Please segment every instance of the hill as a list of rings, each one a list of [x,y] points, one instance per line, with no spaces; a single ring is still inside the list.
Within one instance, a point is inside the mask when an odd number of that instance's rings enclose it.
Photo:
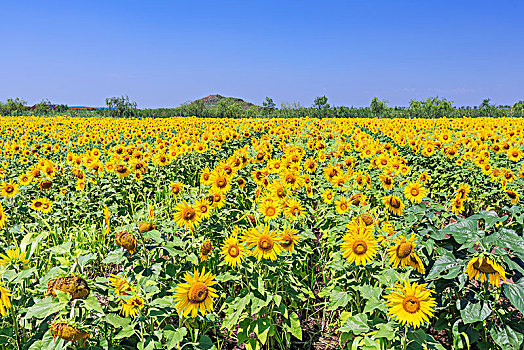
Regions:
[[[190,104],[197,104],[202,103],[205,108],[216,108],[220,101],[225,100],[229,104],[235,103],[239,105],[242,109],[246,110],[250,108],[250,107],[261,108],[261,107],[249,102],[247,102],[239,98],[231,97],[225,97],[218,94],[212,94],[191,102]]]

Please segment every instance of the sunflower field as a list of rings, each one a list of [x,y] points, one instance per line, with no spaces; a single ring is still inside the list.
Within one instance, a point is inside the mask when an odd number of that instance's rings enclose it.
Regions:
[[[520,198],[524,187],[524,120],[516,118],[406,119],[343,118],[245,119],[180,117],[131,119],[57,116],[49,117],[0,117],[0,349],[522,349],[524,345],[524,207]]]

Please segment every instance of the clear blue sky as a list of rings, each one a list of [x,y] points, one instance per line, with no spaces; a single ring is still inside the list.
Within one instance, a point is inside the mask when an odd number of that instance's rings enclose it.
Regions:
[[[103,106],[106,97],[126,94],[141,107],[170,107],[214,93],[238,97],[259,104],[269,95],[278,103],[296,101],[308,107],[316,96],[326,95],[332,105],[366,106],[374,95],[395,105],[407,105],[410,99],[439,95],[453,101],[458,105],[476,105],[489,96],[495,104],[512,104],[517,100],[524,100],[524,1],[403,1],[399,0],[369,1],[151,1],[51,1],[2,0],[0,31],[0,102],[17,95],[32,104],[46,98],[59,104]]]

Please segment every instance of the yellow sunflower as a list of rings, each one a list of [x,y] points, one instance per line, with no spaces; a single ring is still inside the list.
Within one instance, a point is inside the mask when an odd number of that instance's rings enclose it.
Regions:
[[[1,203],[0,204],[0,229],[2,229],[4,227],[8,217],[6,213],[5,215],[4,209]]]
[[[476,279],[481,281],[479,282],[484,282],[489,281],[495,287],[500,286],[501,280],[506,282],[506,274],[503,266],[491,259],[480,255],[472,258],[468,263],[465,271],[468,275],[468,279]]]
[[[257,257],[258,260],[265,259],[276,260],[278,255],[280,255],[282,249],[279,243],[281,242],[280,236],[277,235],[275,231],[271,231],[269,224],[263,224],[249,230],[249,231],[245,238],[249,249],[251,249],[251,255]]]
[[[415,252],[416,242],[416,238],[413,234],[408,240],[406,237],[402,236],[395,239],[392,245],[388,250],[389,256],[389,263],[393,264],[395,268],[400,265],[404,267],[404,266],[408,265],[411,260],[411,255]]]
[[[330,204],[333,202],[334,198],[334,194],[332,190],[328,189],[327,190],[323,192],[322,196],[324,203],[329,204]]]
[[[295,220],[305,215],[305,210],[301,203],[298,199],[293,198],[289,198],[285,203],[286,203],[284,210],[284,214],[290,219]]]
[[[18,248],[12,248],[5,251],[6,254],[0,254],[0,265],[7,267],[14,267],[22,269],[27,269],[28,267],[29,261],[26,257],[26,252],[22,251]]]
[[[191,229],[199,224],[199,213],[198,208],[195,208],[186,202],[182,202],[177,204],[175,208],[176,212],[174,216],[176,223],[179,227],[184,227],[187,229]]]
[[[0,286],[0,313],[4,318],[7,314],[7,309],[11,308],[11,303],[9,297],[12,296],[11,292],[7,289],[1,285]]]
[[[415,282],[412,284],[406,279],[403,284],[398,283],[390,294],[383,296],[387,300],[386,305],[388,309],[388,314],[403,325],[408,324],[416,328],[420,327],[424,322],[429,322],[429,318],[433,317],[434,308],[437,304],[435,299],[430,295],[435,292],[427,288],[427,284],[419,284]]]
[[[390,190],[392,189],[394,184],[393,179],[386,174],[380,174],[379,177],[382,188],[386,190]]]
[[[19,192],[19,188],[18,184],[9,182],[2,182],[1,186],[0,187],[0,195],[9,198],[13,198]]]
[[[117,295],[128,295],[128,292],[133,293],[134,289],[130,283],[129,279],[126,275],[122,276],[115,275],[113,274],[109,274],[111,275],[107,278],[109,282],[109,286],[110,284],[114,289],[114,293]]]
[[[365,265],[372,261],[377,252],[378,244],[373,234],[373,230],[364,225],[362,220],[358,223],[353,222],[348,225],[348,230],[343,237],[343,242],[341,245],[342,254],[350,263],[354,262],[356,266]]]
[[[335,204],[336,212],[340,215],[344,215],[349,213],[349,208],[350,210],[348,199],[344,196],[340,196],[335,200]]]
[[[217,192],[223,194],[228,193],[231,188],[231,183],[229,177],[224,170],[220,169],[216,169],[211,173],[211,177],[210,179],[212,188],[214,192]]]
[[[408,184],[407,184],[404,189],[404,194],[407,199],[414,203],[420,203],[422,200],[426,195],[426,189],[420,184],[416,182],[412,182]]]
[[[233,234],[231,237],[226,238],[221,248],[220,254],[223,258],[226,264],[230,266],[235,267],[240,264],[245,258],[245,250],[243,245],[238,241],[237,235]]]
[[[281,241],[280,246],[281,244],[282,249],[290,253],[293,253],[295,249],[295,244],[299,243],[301,239],[300,234],[299,236],[298,231],[286,225],[282,231],[281,232]]]
[[[404,205],[399,197],[391,195],[390,196],[386,196],[382,198],[382,201],[388,211],[395,215],[400,216],[402,213],[404,209]]]
[[[128,301],[122,302],[122,307],[121,314],[125,317],[134,317],[138,314],[140,310],[144,308],[145,304],[144,300],[139,296],[138,295],[134,295],[127,300]]]
[[[266,222],[277,218],[280,214],[280,207],[277,201],[275,200],[266,200],[261,203],[259,207],[259,211],[264,218]]]
[[[206,311],[211,312],[213,311],[213,298],[219,297],[216,293],[216,289],[211,287],[217,283],[214,279],[215,277],[211,272],[205,273],[205,266],[199,275],[198,270],[195,270],[193,276],[186,271],[185,278],[186,283],[179,284],[175,289],[175,298],[177,311],[185,317],[191,313],[191,317],[197,317],[199,309],[202,316],[205,316]]]

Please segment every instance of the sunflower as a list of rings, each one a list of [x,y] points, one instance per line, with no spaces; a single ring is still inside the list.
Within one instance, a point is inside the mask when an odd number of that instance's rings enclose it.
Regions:
[[[200,221],[210,217],[212,214],[212,210],[211,205],[209,200],[205,198],[200,198],[202,199],[195,201],[194,206],[199,214]]]
[[[121,231],[121,232],[116,233],[115,242],[116,240],[117,245],[125,249],[132,255],[136,249],[137,247],[137,243],[133,233],[125,231]]]
[[[210,240],[208,239],[205,241],[204,241],[200,248],[200,257],[201,261],[206,261],[209,259],[209,255],[211,254],[213,250],[213,246]]]
[[[138,314],[140,310],[144,308],[145,304],[144,300],[139,296],[138,295],[134,295],[127,300],[128,301],[122,302],[122,307],[121,314],[125,317],[134,317]]]
[[[19,191],[19,187],[18,184],[9,182],[2,182],[1,186],[0,187],[0,195],[8,198],[12,198],[16,196],[16,195]]]
[[[49,325],[49,329],[52,336],[56,341],[56,338],[60,338],[67,341],[78,341],[82,339],[86,339],[91,336],[85,330],[80,328],[78,324],[69,321],[65,321],[59,320],[61,321],[55,321]]]
[[[280,236],[277,235],[275,231],[270,231],[270,227],[269,224],[263,224],[249,230],[245,238],[248,245],[249,249],[252,249],[251,255],[257,257],[258,260],[265,259],[276,260],[278,255],[280,255],[282,249],[279,243],[281,242]]]
[[[26,252],[22,251],[18,248],[12,248],[5,251],[6,254],[0,254],[0,265],[6,267],[10,266],[22,269],[27,269],[28,267],[29,261],[26,257]]]
[[[388,309],[388,314],[390,315],[403,325],[408,324],[416,328],[420,327],[424,322],[429,322],[429,318],[433,317],[434,308],[437,304],[435,299],[431,295],[433,291],[427,288],[427,284],[419,284],[415,282],[411,285],[409,280],[404,280],[404,284],[398,283],[390,294],[383,296],[387,300],[386,305]]]
[[[295,244],[299,243],[301,239],[300,234],[299,236],[298,231],[286,225],[282,231],[281,232],[281,241],[280,246],[281,244],[282,249],[290,253],[293,253],[295,249]]]
[[[334,198],[334,194],[332,190],[328,189],[327,190],[323,192],[322,196],[324,203],[329,204],[330,204],[333,202]]]
[[[213,209],[217,209],[221,208],[225,205],[226,199],[226,195],[218,192],[215,192],[211,190],[208,199],[211,204],[211,208]]]
[[[427,173],[429,172],[423,172],[419,175],[418,180],[419,181],[420,181],[425,184],[426,184],[431,181],[431,176]]]
[[[268,201],[266,200],[261,203],[259,207],[259,212],[261,213],[264,218],[265,222],[275,219],[279,216],[280,212],[281,211],[277,201],[273,200]]]
[[[117,174],[119,178],[123,178],[127,177],[130,173],[130,169],[125,165],[124,164],[120,164],[115,166],[114,171]]]
[[[174,215],[175,220],[177,225],[181,227],[186,227],[184,228],[191,229],[198,225],[200,218],[198,208],[194,208],[186,202],[182,202],[177,204],[175,208],[176,212]]]
[[[463,212],[465,208],[464,207],[463,203],[465,203],[460,198],[456,198],[452,201],[451,206],[451,210],[454,214],[458,215],[462,212]]]
[[[26,186],[30,184],[32,180],[32,179],[31,175],[26,174],[22,174],[19,178],[18,181],[20,185],[22,185]]]
[[[209,168],[207,167],[203,169],[202,169],[200,173],[200,182],[205,185],[211,185],[211,172]]]
[[[420,274],[424,275],[425,273],[425,268],[423,263],[421,259],[416,252],[413,252],[410,256],[408,261],[407,264],[412,267],[416,269]]]
[[[234,267],[240,264],[245,258],[245,250],[243,245],[239,242],[236,234],[235,234],[225,239],[221,248],[220,254],[223,258],[226,264],[230,266]]]
[[[215,193],[216,192],[223,194],[228,193],[231,188],[231,183],[229,177],[225,171],[221,169],[217,169],[211,173],[211,178],[210,178],[212,189]]]
[[[393,264],[395,268],[400,265],[404,267],[409,264],[411,255],[415,252],[416,242],[416,238],[413,234],[408,240],[406,237],[402,236],[394,240],[393,245],[388,249],[389,257],[389,263]]]
[[[488,281],[495,287],[500,286],[501,280],[506,282],[506,274],[503,266],[499,264],[494,260],[484,256],[480,255],[472,258],[468,263],[465,271],[468,275],[469,280],[474,279],[480,280],[480,282],[484,282]]]
[[[7,289],[1,285],[0,286],[0,313],[4,318],[7,314],[7,309],[11,308],[11,303],[9,297],[12,296],[11,292]]]
[[[392,178],[385,174],[380,174],[379,177],[381,184],[382,188],[386,190],[390,190],[392,189],[394,184]]]
[[[507,155],[509,159],[515,162],[518,162],[523,156],[523,151],[518,148],[513,146],[507,151]]]
[[[374,237],[372,229],[366,227],[362,220],[358,223],[351,222],[348,226],[348,230],[343,237],[343,242],[341,245],[342,254],[350,263],[354,262],[356,266],[364,265],[372,261],[377,252],[378,244]]]
[[[420,184],[416,182],[412,182],[408,184],[407,184],[404,189],[404,194],[407,199],[414,203],[420,203],[422,200],[426,195],[426,189]]]
[[[393,214],[399,216],[401,215],[404,209],[404,205],[399,197],[391,195],[382,198],[383,203],[386,207],[386,210],[390,211]]]
[[[349,213],[349,208],[350,210],[348,199],[344,196],[340,196],[335,200],[335,204],[336,212],[340,215],[344,215]]]
[[[506,193],[510,200],[513,205],[517,205],[519,202],[519,193],[513,190],[506,190]],[[1,222],[1,216],[0,219],[0,228],[2,227]],[[1,209],[0,211],[0,217],[1,215]]]
[[[198,314],[198,310],[204,317],[206,311],[211,312],[213,311],[213,298],[219,297],[216,293],[216,289],[211,287],[218,282],[214,281],[215,276],[211,272],[205,273],[205,266],[199,275],[198,270],[195,270],[193,276],[186,271],[185,278],[186,283],[179,284],[175,289],[176,310],[185,317],[191,313],[191,317],[195,318]]]
[[[284,210],[284,214],[289,218],[293,220],[295,220],[305,215],[305,210],[301,203],[298,199],[290,198],[285,202],[286,204]]]
[[[468,195],[471,191],[471,186],[466,183],[462,183],[456,193],[456,198],[457,198],[463,201],[467,199]]]
[[[113,274],[109,274],[111,275],[107,278],[110,286],[114,287],[114,293],[119,296],[120,295],[128,295],[128,292],[134,292],[134,289],[130,283],[129,279],[126,275],[122,276],[115,275]]]
[[[0,204],[0,229],[2,229],[4,227],[8,217],[6,213],[5,215],[4,209],[1,203]]]
[[[179,195],[181,191],[184,186],[184,184],[183,184],[178,181],[176,182],[171,182],[170,185],[171,189],[171,193],[175,198],[176,199],[178,195]]]
[[[49,213],[52,209],[52,202],[45,198],[38,198],[31,201],[30,208],[36,211],[42,212],[45,213]]]

